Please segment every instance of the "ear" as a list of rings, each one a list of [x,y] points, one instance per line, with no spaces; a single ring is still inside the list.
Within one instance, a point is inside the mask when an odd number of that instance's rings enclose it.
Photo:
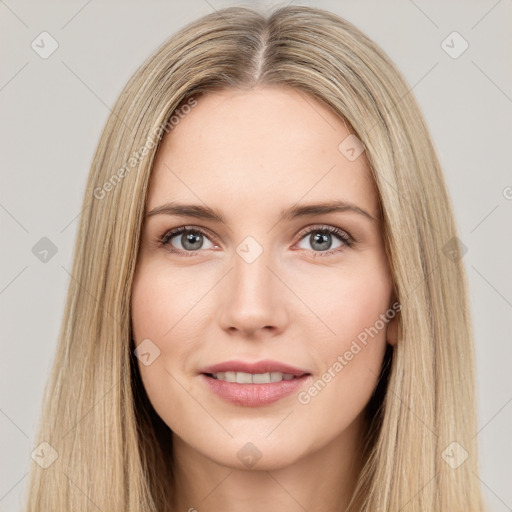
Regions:
[[[395,347],[398,341],[398,335],[399,319],[400,313],[398,312],[388,323],[386,334],[386,339],[387,343],[393,347]]]

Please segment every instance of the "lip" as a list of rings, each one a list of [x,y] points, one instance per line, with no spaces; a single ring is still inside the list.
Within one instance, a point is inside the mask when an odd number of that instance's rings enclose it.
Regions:
[[[228,361],[203,368],[200,372],[200,376],[208,387],[212,391],[222,399],[232,404],[249,407],[258,407],[273,403],[294,393],[311,380],[312,376],[308,371],[275,361],[265,360],[253,363],[238,361]],[[247,384],[228,382],[216,379],[208,375],[213,373],[235,371],[250,373],[280,372],[294,375],[295,379],[259,384],[253,383]]]
[[[232,360],[209,366],[199,370],[199,373],[205,374],[210,373],[216,373],[230,371],[242,372],[255,374],[258,373],[277,372],[291,374],[297,377],[310,373],[310,371],[291,366],[287,364],[271,360],[264,360],[252,363],[236,360]]]

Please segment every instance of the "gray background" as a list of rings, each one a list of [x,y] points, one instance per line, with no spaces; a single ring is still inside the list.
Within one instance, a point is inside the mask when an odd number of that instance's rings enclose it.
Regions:
[[[3,331],[1,351],[0,423],[1,437],[0,511],[19,511],[19,499],[25,488],[43,388],[48,375],[62,315],[80,209],[88,170],[99,135],[117,95],[134,70],[161,42],[186,23],[215,9],[242,3],[217,0],[117,2],[95,0],[59,3],[0,0],[0,47],[2,51],[0,83],[1,121],[0,125],[2,185],[0,191],[0,217],[2,229],[0,303]],[[511,344],[512,282],[511,278],[512,244],[510,217],[512,206],[511,144],[512,140],[512,37],[510,0],[450,1],[411,0],[375,2],[366,0],[299,2],[328,9],[348,19],[374,39],[393,59],[409,82],[425,114],[450,188],[463,244],[468,248],[464,261],[469,275],[476,339],[479,415],[478,440],[480,448],[482,486],[490,511],[512,510],[512,351]],[[455,60],[446,53],[440,43],[455,30],[469,43],[469,48]],[[30,47],[42,31],[48,31],[60,47],[45,60]],[[58,252],[43,263],[31,250],[42,237],[50,238]]]

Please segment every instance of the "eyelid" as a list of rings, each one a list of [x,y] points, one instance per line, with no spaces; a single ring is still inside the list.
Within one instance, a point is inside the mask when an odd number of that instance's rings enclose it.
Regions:
[[[350,241],[355,243],[354,237],[347,231],[338,227],[328,224],[312,224],[302,229],[297,235],[301,239],[306,235],[313,231],[325,231],[340,237],[343,241],[345,237]]]

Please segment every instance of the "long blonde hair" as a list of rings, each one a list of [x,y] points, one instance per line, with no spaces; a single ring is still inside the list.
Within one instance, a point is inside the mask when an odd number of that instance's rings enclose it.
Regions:
[[[266,14],[240,6],[221,9],[184,27],[166,42],[138,69],[119,96],[102,134],[90,170],[78,232],[66,306],[51,374],[47,384],[36,446],[46,441],[58,456],[47,469],[33,462],[26,501],[27,512],[92,510],[138,512],[167,511],[173,482],[171,434],[148,402],[134,359],[130,317],[131,286],[136,264],[150,172],[161,134],[171,130],[170,117],[192,99],[197,102],[208,91],[233,88],[248,89],[265,84],[290,86],[323,102],[350,125],[364,145],[379,194],[386,248],[401,309],[398,344],[387,359],[386,375],[372,411],[364,464],[356,491],[366,512],[409,510],[420,511],[480,512],[483,506],[478,482],[473,340],[465,278],[452,210],[438,159],[420,110],[404,78],[381,49],[352,24],[325,10],[302,6],[287,6]]]

